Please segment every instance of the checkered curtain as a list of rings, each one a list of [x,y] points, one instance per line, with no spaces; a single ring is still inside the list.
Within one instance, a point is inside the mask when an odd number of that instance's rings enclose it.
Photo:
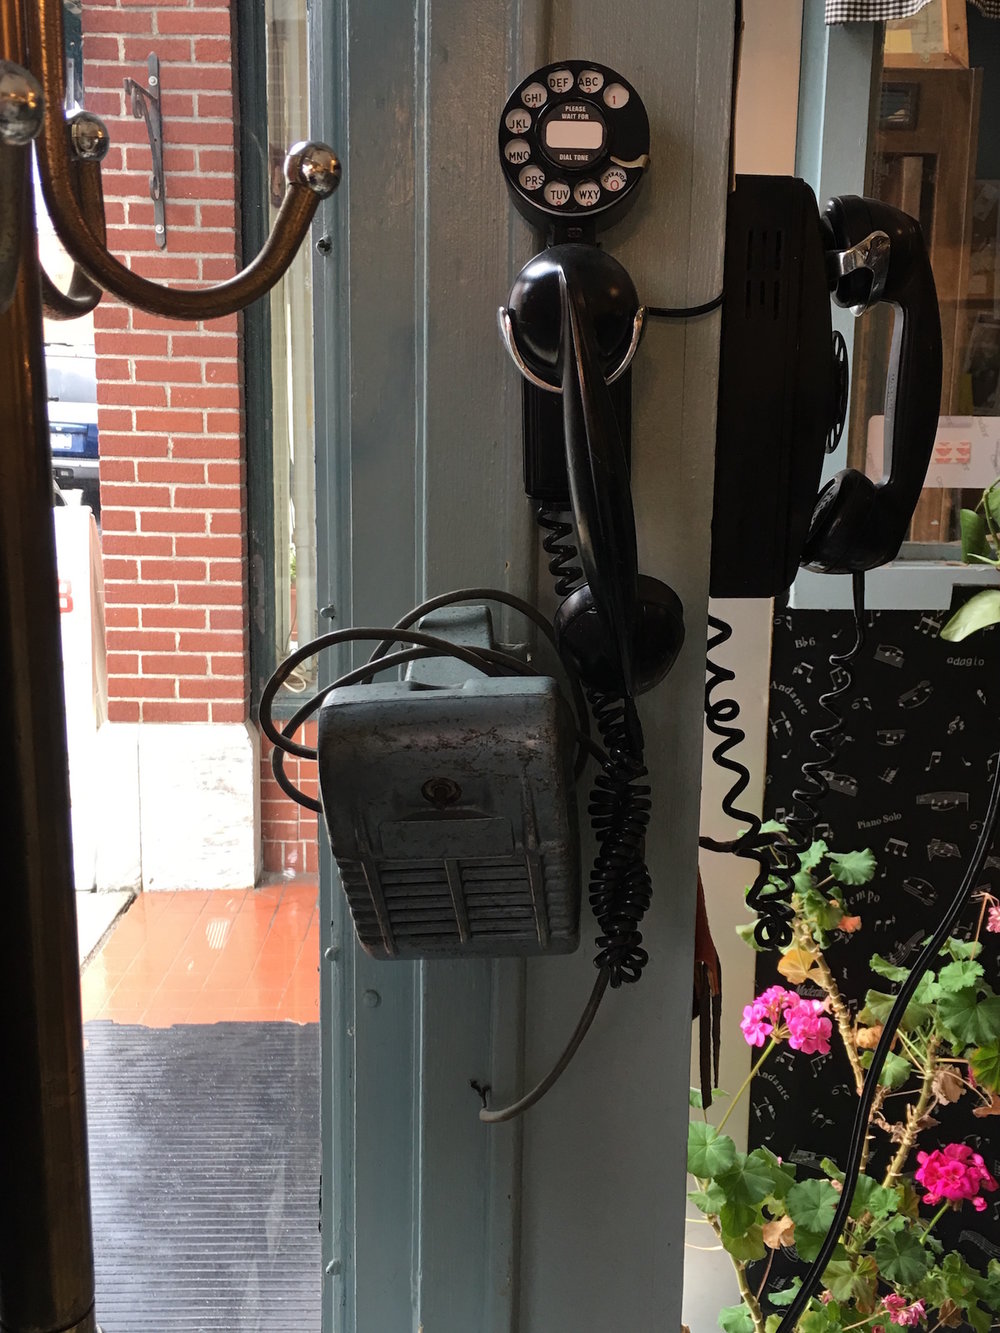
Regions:
[[[827,24],[854,22],[872,22],[910,17],[924,7],[931,0],[825,0],[825,19]],[[1000,19],[1000,0],[970,0],[986,17]]]

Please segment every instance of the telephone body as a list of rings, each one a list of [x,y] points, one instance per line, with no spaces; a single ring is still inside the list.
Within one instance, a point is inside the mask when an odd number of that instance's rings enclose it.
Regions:
[[[942,369],[940,321],[932,271],[918,222],[881,201],[850,196],[835,197],[820,211],[808,185],[792,177],[738,176],[728,206],[718,403],[715,496],[712,526],[711,595],[766,598],[788,590],[800,565],[828,573],[861,573],[894,559],[903,540],[928,469],[938,419]],[[875,484],[855,469],[844,469],[819,492],[823,458],[839,442],[848,403],[846,346],[832,332],[830,299],[860,315],[880,301],[896,307],[886,398],[887,475]]]

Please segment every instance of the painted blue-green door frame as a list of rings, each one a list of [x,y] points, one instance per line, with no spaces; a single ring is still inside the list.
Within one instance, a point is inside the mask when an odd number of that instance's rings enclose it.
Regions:
[[[564,1044],[592,983],[591,948],[555,961],[410,964],[373,962],[356,949],[328,855],[322,864],[322,906],[329,928],[322,974],[324,1327],[327,1333],[583,1333],[678,1329],[680,1316],[693,931],[718,327],[717,317],[650,328],[635,361],[633,479],[642,569],[671,583],[684,601],[689,639],[669,680],[641,704],[656,808],[647,847],[656,893],[646,936],[652,959],[641,985],[610,996],[575,1062],[550,1095],[519,1124],[483,1127],[471,1079],[490,1083],[499,1104],[545,1071]],[[547,599],[530,509],[520,487],[520,385],[496,335],[496,310],[534,246],[529,230],[508,204],[496,161],[496,118],[514,81],[555,57],[592,58],[620,69],[643,94],[652,125],[652,167],[637,207],[605,243],[628,268],[645,303],[674,306],[714,297],[721,283],[733,21],[732,0],[693,0],[684,6],[584,0],[313,0],[314,132],[336,145],[344,160],[345,182],[324,215],[325,243],[315,268],[320,594],[340,625],[390,623],[425,595],[480,583]]]

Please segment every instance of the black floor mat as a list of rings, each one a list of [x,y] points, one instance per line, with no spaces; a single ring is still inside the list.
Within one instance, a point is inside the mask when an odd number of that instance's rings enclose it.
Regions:
[[[105,1333],[311,1333],[320,1329],[320,1247],[317,1227],[320,1164],[318,1027],[283,1023],[227,1023],[154,1029],[96,1021],[86,1024],[86,1067],[98,1319]]]

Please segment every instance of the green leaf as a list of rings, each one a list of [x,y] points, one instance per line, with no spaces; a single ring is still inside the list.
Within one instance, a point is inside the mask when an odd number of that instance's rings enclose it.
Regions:
[[[805,870],[801,870],[792,876],[792,882],[797,893],[802,894],[806,893],[814,887],[814,880],[811,873]]]
[[[760,1147],[752,1151],[748,1156],[748,1162],[759,1164],[769,1171],[771,1186],[768,1196],[776,1200],[784,1200],[788,1191],[795,1182],[795,1165],[787,1165],[779,1161],[776,1155],[766,1147]]]
[[[865,1006],[858,1016],[861,1023],[867,1025],[884,1024],[895,1002],[895,996],[870,989],[865,996]],[[914,1000],[907,1006],[900,1026],[905,1032],[920,1027],[932,1017],[932,1011],[927,1004],[921,1004]]]
[[[797,1327],[799,1333],[824,1333],[832,1327],[829,1315],[829,1307],[821,1307],[809,1310],[802,1316]]]
[[[724,1243],[740,1238],[748,1232],[761,1218],[761,1208],[742,1203],[732,1203],[728,1202],[721,1207],[718,1214]]]
[[[763,952],[763,946],[759,944],[754,934],[756,925],[756,921],[735,926],[735,931],[742,941],[755,951],[759,952]]]
[[[779,1290],[768,1293],[767,1298],[770,1304],[781,1309],[791,1303],[801,1286],[801,1278],[794,1278],[790,1285]]]
[[[835,929],[844,914],[843,904],[836,905],[826,898],[822,892],[813,888],[807,888],[799,893],[803,913],[811,924],[828,931]]]
[[[942,989],[932,971],[923,975],[918,983],[913,996],[914,1002],[920,1005],[930,1005],[939,999],[942,993]]]
[[[995,480],[982,494],[979,504],[986,513],[993,528],[1000,527],[1000,488]]]
[[[843,1183],[845,1177],[845,1173],[839,1169],[835,1162],[830,1157],[824,1157],[820,1164],[821,1168],[830,1179]],[[859,1181],[863,1179],[868,1179],[860,1176]]]
[[[718,1214],[726,1202],[725,1193],[716,1182],[711,1182],[706,1190],[690,1191],[687,1197],[703,1212],[707,1214]]]
[[[947,953],[956,961],[976,958],[982,951],[982,943],[977,940],[965,940],[955,937],[950,937],[946,940],[942,954]]]
[[[775,833],[787,833],[787,826],[783,823],[770,819],[763,822],[760,827],[760,833],[766,834]]]
[[[754,1333],[754,1326],[752,1317],[746,1306],[741,1303],[733,1306],[725,1307],[719,1311],[718,1318],[719,1327],[726,1333]]]
[[[765,1333],[776,1333],[781,1324],[782,1318],[780,1314],[775,1313],[767,1316],[765,1320]]]
[[[876,860],[871,850],[866,849],[844,853],[830,853],[827,858],[830,871],[836,880],[845,885],[859,885],[870,881],[874,876],[876,868]]]
[[[959,960],[946,965],[938,972],[937,979],[942,990],[949,993],[954,993],[975,985],[984,975],[984,968],[980,963],[970,960]]]
[[[757,1150],[748,1155],[736,1154],[733,1167],[721,1173],[716,1173],[718,1183],[725,1192],[729,1205],[757,1205],[773,1193],[774,1173],[771,1165],[761,1152]]]
[[[958,991],[942,995],[938,1003],[938,1017],[941,1024],[956,1040],[962,1047],[972,1046],[985,1047],[1000,1039],[1000,996],[992,995],[985,997],[981,996],[978,987],[969,987]]]
[[[886,1087],[892,1090],[898,1090],[904,1087],[909,1080],[913,1072],[913,1068],[908,1060],[904,1057],[891,1052],[886,1057],[884,1065],[878,1081],[880,1086]]]
[[[835,1299],[842,1302],[854,1302],[864,1306],[873,1306],[876,1293],[878,1273],[874,1259],[866,1255],[853,1260],[849,1258],[831,1261],[824,1270],[822,1281],[825,1287],[830,1290]]]
[[[734,1141],[726,1135],[721,1135],[714,1126],[698,1121],[689,1123],[687,1170],[698,1179],[713,1179],[730,1169],[736,1160],[736,1149]]]
[[[992,553],[987,540],[987,526],[984,515],[974,510],[962,509],[960,513],[962,561],[969,564],[973,556],[992,560]]]
[[[985,1310],[975,1303],[969,1303],[965,1309],[965,1317],[975,1333],[988,1333],[993,1324],[993,1317],[992,1310]]]
[[[984,589],[971,597],[951,618],[941,631],[941,637],[948,641],[959,642],[975,632],[1000,622],[1000,589]]]
[[[822,840],[816,840],[811,843],[810,847],[799,855],[799,870],[804,871],[810,871],[816,867],[828,852],[827,844]]]
[[[789,1214],[796,1224],[796,1248],[799,1248],[799,1229],[825,1234],[832,1223],[839,1196],[828,1180],[811,1179],[796,1183],[787,1193],[785,1202]]]
[[[700,1110],[704,1109],[703,1095],[699,1087],[689,1087],[689,1107]]]
[[[894,1188],[885,1188],[872,1178],[866,1175],[860,1175],[857,1181],[849,1215],[856,1220],[866,1212],[870,1213],[873,1219],[880,1220],[888,1217],[897,1211],[900,1197]]]
[[[825,1229],[821,1231],[801,1228],[797,1226],[794,1239],[796,1251],[803,1261],[810,1263],[817,1257],[827,1234]]]
[[[767,1249],[762,1238],[762,1228],[759,1224],[749,1228],[741,1237],[727,1237],[724,1242],[727,1252],[734,1258],[742,1262],[746,1262],[761,1259],[765,1256]]]
[[[881,1233],[875,1247],[875,1260],[883,1279],[905,1288],[913,1286],[923,1278],[931,1265],[931,1256],[911,1230],[904,1228],[898,1231]]]
[[[869,966],[875,973],[889,980],[900,982],[904,981],[910,976],[910,968],[902,967],[893,964],[877,953],[872,956]]]
[[[976,1048],[968,1058],[974,1077],[979,1085],[991,1091],[1000,1092],[1000,1044],[994,1042],[988,1046]]]

